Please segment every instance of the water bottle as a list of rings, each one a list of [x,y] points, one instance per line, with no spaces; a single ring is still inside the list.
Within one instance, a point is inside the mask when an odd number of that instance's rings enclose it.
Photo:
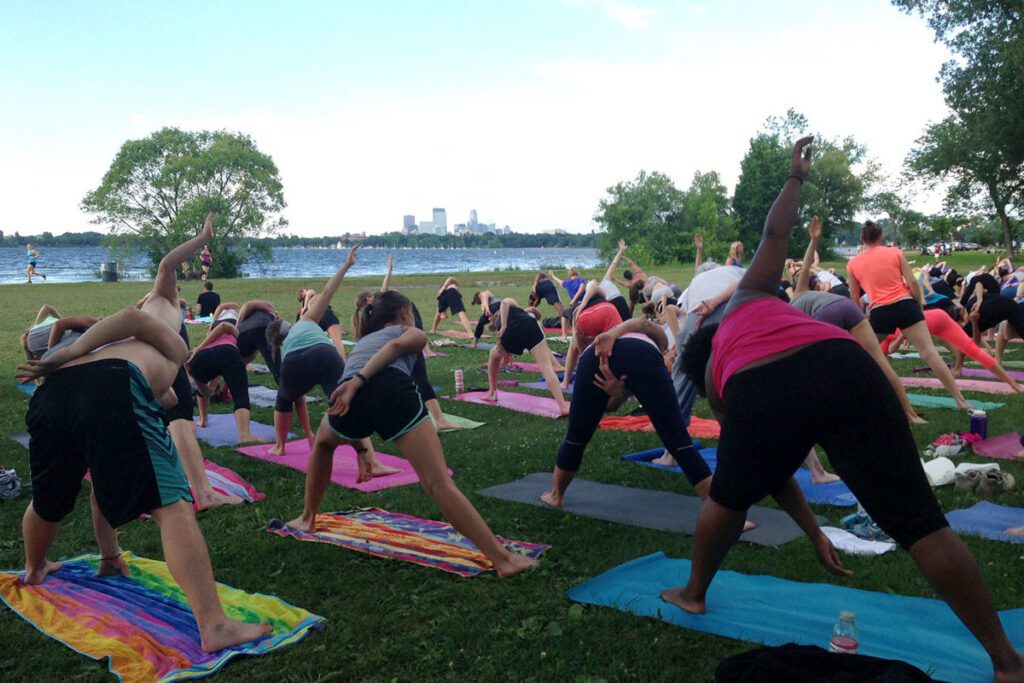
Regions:
[[[855,613],[848,611],[841,611],[839,617],[839,622],[834,626],[829,648],[830,652],[850,654],[857,654],[859,643],[859,635],[855,620]]]
[[[456,393],[463,393],[465,388],[464,383],[464,373],[462,369],[456,369],[454,372],[455,389]]]
[[[971,412],[969,433],[977,434],[983,439],[987,438],[987,413],[982,410],[975,410]]]

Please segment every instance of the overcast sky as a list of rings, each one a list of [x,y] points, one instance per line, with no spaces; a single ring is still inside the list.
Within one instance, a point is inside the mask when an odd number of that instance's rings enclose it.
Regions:
[[[477,209],[480,219],[526,233],[558,228],[589,232],[598,201],[609,186],[644,169],[664,171],[685,188],[696,170],[717,170],[732,190],[749,140],[766,117],[795,107],[826,135],[854,135],[894,175],[927,122],[941,119],[946,111],[935,76],[946,56],[921,18],[905,16],[883,0],[719,0],[715,2],[587,0],[246,2],[7,2],[0,14],[0,230],[25,233],[95,230],[78,204],[98,183],[124,140],[143,137],[164,126],[225,129],[247,133],[277,162],[284,185],[290,233],[314,235],[399,229],[404,213],[427,221],[434,206],[447,208],[449,227]],[[937,209],[936,197],[921,196],[918,208]]]

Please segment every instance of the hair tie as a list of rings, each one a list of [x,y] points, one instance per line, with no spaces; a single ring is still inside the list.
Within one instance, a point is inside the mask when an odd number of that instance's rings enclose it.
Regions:
[[[373,313],[373,303],[370,303],[366,304],[365,309],[367,317],[372,317]]]

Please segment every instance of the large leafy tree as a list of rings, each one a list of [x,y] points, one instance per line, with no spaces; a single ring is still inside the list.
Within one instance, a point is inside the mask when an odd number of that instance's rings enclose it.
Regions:
[[[631,254],[637,255],[637,261],[651,261],[658,264],[669,262],[675,258],[675,243],[685,238],[679,221],[684,195],[664,173],[640,171],[635,180],[618,183],[607,190],[607,196],[599,202],[599,208],[593,219],[603,228],[603,234],[599,238],[599,251],[605,257],[612,255],[619,239],[625,239],[630,245]]]
[[[690,186],[683,195],[680,217],[682,236],[675,244],[676,258],[681,261],[693,260],[695,253],[693,235],[700,232],[704,243],[704,252],[706,256],[724,259],[727,254],[729,244],[736,239],[736,223],[731,211],[731,204],[727,189],[722,182],[717,172],[703,172],[697,171],[694,176]]]
[[[953,52],[955,57],[942,66],[939,77],[951,115],[940,122],[930,125],[907,160],[908,169],[923,176],[931,184],[948,184],[947,209],[973,211],[987,203],[987,214],[996,216],[1001,226],[1007,253],[1012,253],[1012,215],[1024,209],[1024,25],[1024,4],[1004,0],[893,0],[896,6],[909,13],[918,13],[926,19],[937,39]]]
[[[93,222],[108,225],[113,235],[126,236],[146,246],[155,266],[167,249],[199,231],[207,212],[216,216],[216,236],[211,246],[213,257],[212,275],[219,277],[236,276],[249,248],[244,239],[275,232],[287,223],[279,213],[285,206],[282,186],[277,168],[270,156],[258,150],[253,140],[248,136],[220,131],[185,131],[174,128],[165,128],[143,139],[124,142],[98,188],[88,193],[82,203],[83,210],[94,215]]]

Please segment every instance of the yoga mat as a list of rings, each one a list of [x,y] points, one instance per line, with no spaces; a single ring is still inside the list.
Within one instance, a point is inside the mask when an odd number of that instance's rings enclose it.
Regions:
[[[16,383],[15,385],[18,390],[30,396],[34,395],[37,385],[33,383]]]
[[[418,483],[418,477],[407,460],[378,452],[377,459],[383,465],[399,469],[398,473],[373,478],[365,482],[357,482],[358,471],[355,451],[350,445],[338,446],[334,454],[331,478],[332,482],[346,488],[365,492],[369,492]],[[309,444],[303,439],[286,443],[284,456],[271,455],[269,451],[273,444],[264,444],[237,448],[237,452],[268,462],[285,466],[303,472],[307,472],[310,453]],[[453,472],[449,469],[449,477]]]
[[[945,408],[955,410],[960,410],[952,397],[925,395],[908,392],[907,396],[913,406],[927,408]],[[974,400],[968,401],[977,408],[984,410],[989,410],[1003,407],[1006,403],[997,403]]]
[[[484,426],[486,422],[479,422],[459,416],[446,413],[443,413],[444,417],[450,422],[460,427],[464,430],[472,430]],[[445,430],[440,430],[444,433],[458,431],[456,430],[447,429]]]
[[[62,568],[35,587],[22,584],[20,571],[0,571],[0,596],[8,607],[44,634],[97,661],[109,657],[109,670],[125,683],[180,680],[213,675],[232,659],[244,655],[262,655],[300,641],[313,629],[322,629],[323,618],[271,596],[249,593],[218,583],[217,590],[227,616],[249,622],[271,623],[273,631],[258,641],[208,654],[202,652],[197,625],[180,588],[173,580],[165,564],[126,552],[122,555],[132,575],[100,578],[93,576],[99,565],[99,555],[83,555],[65,561]]]
[[[27,449],[29,448],[30,437],[29,433],[25,432],[18,432],[10,435],[11,439]]]
[[[1017,394],[1007,383],[970,379],[957,379],[956,384],[961,391],[977,392],[995,394]],[[944,387],[940,379],[932,377],[901,377],[900,380],[904,387],[944,390]]]
[[[628,415],[624,416],[613,416],[602,418],[598,426],[602,429],[625,431],[638,431],[651,432],[655,431],[649,417],[644,415],[636,416]],[[692,416],[687,430],[691,437],[705,439],[716,439],[720,437],[721,428],[719,423],[712,419],[708,419]]]
[[[252,503],[265,499],[265,494],[258,491],[248,482],[234,471],[216,464],[208,460],[204,460],[204,469],[212,487],[215,491],[223,495],[236,496],[241,498],[243,502]]]
[[[251,404],[260,407],[274,407],[277,395],[277,390],[267,387],[259,385],[250,385],[249,390],[249,396]],[[306,403],[320,401],[321,397],[306,394]]]
[[[446,357],[450,355],[445,353],[434,352],[427,348],[424,352],[424,356],[427,358]]]
[[[961,374],[968,377],[991,378],[995,378],[995,375],[989,370],[982,368],[965,368],[967,367],[961,369]],[[1013,379],[1019,382],[1024,382],[1024,371],[1015,371],[1011,370],[1006,373]]]
[[[593,482],[585,479],[575,478],[566,493],[563,510],[578,515],[632,526],[693,535],[697,518],[702,503],[699,498],[666,491],[658,491]],[[740,540],[767,546],[778,546],[804,536],[802,532],[783,511],[752,506],[747,517],[757,524],[757,528],[742,534]],[[552,487],[552,473],[531,473],[519,480],[479,490],[482,495],[509,501],[534,505],[547,508],[537,497]],[[825,517],[817,517],[819,523],[825,522]]]
[[[822,484],[813,484],[810,471],[802,467],[795,472],[795,477],[808,502],[843,507],[855,506],[858,502],[843,481]],[[653,468],[678,473],[682,472],[681,468],[651,463],[653,459],[660,457],[664,451],[663,447],[621,456],[621,460],[632,462]],[[699,452],[712,470],[716,470],[717,460],[717,447],[703,448]]]
[[[958,533],[979,536],[991,540],[1015,543],[1024,543],[1024,536],[1014,536],[1004,533],[1006,529],[1024,526],[1024,508],[1018,508],[1000,505],[985,501],[981,501],[969,508],[955,510],[947,513],[946,517],[951,527]]]
[[[992,668],[987,654],[944,602],[932,599],[895,595],[828,584],[796,582],[763,575],[750,575],[721,570],[710,587],[705,615],[693,615],[661,600],[659,594],[667,588],[684,586],[690,574],[690,560],[668,558],[660,552],[628,562],[569,590],[568,597],[577,602],[610,607],[642,616],[657,618],[688,629],[771,646],[793,643],[826,647],[840,610],[854,611],[860,632],[859,653],[871,656],[903,660],[918,667],[940,680],[970,683],[992,680]],[[1017,650],[1024,648],[1024,609],[999,612],[1005,629]]]
[[[194,420],[197,424],[196,437],[215,447],[226,446],[239,446],[238,432],[233,413],[225,413],[223,414],[208,414],[208,427],[198,427],[199,418],[195,416]],[[250,425],[251,433],[258,438],[266,439],[272,441],[275,437],[274,427],[251,420]],[[292,433],[288,437],[295,437]]]
[[[184,322],[187,324],[192,325],[209,324],[213,322],[213,318],[212,315],[206,316],[196,317],[192,319],[186,319]]]
[[[1020,442],[1020,434],[1016,432],[993,437],[977,442],[972,445],[973,452],[978,455],[995,458],[1008,459],[1013,459],[1016,454],[1024,449]]]
[[[471,542],[447,523],[419,518],[376,508],[357,508],[343,512],[317,514],[315,532],[311,534],[291,528],[279,520],[271,520],[267,528],[268,532],[305,541],[333,544],[376,557],[399,560],[435,568],[464,577],[472,577],[484,572],[493,570],[493,565]],[[513,553],[536,559],[551,546],[499,538],[500,542]]]
[[[465,331],[466,330],[456,330],[444,329],[442,330],[437,330],[436,334],[444,336],[452,339],[469,340],[473,340],[473,334]]]
[[[556,419],[562,416],[555,400],[549,397],[543,397],[522,393],[509,392],[501,390],[496,390],[497,401],[493,402],[482,400],[487,392],[483,391],[462,393],[455,396],[454,400],[489,406],[498,406],[518,412]]]
[[[519,386],[541,391],[547,391],[548,389],[545,381],[537,381],[533,382],[523,382],[519,384]],[[570,383],[568,389],[563,389],[563,395],[569,396],[572,394],[574,383]]]
[[[1005,368],[1024,369],[1024,360],[1004,360],[1000,364]],[[974,363],[974,360],[969,362]]]

